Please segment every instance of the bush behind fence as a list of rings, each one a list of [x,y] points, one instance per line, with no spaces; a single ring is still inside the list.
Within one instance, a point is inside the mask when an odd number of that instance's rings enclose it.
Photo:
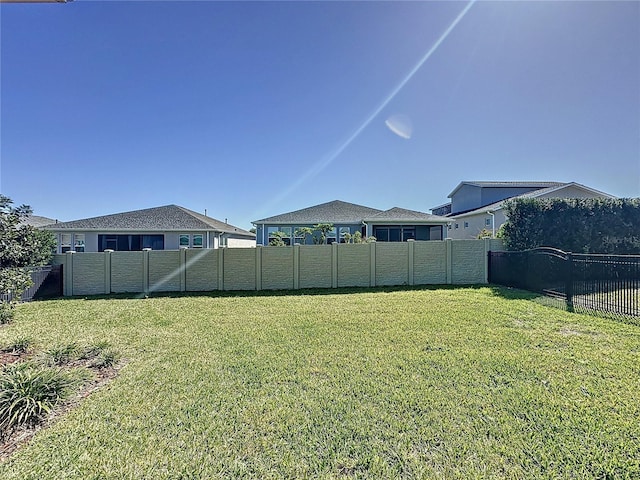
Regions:
[[[254,249],[186,249],[175,251],[110,252],[92,253],[70,253],[54,256],[54,263],[64,265],[64,295],[90,295],[127,292],[134,293],[227,290],[270,290],[312,288],[322,288],[441,284],[477,284],[488,283],[487,251],[503,249],[500,239],[477,240],[411,241],[400,243],[342,244],[324,245],[298,245],[286,247],[258,247]]]

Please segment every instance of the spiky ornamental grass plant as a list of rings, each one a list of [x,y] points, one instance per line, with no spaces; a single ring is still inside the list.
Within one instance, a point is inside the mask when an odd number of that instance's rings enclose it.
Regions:
[[[6,352],[17,354],[23,354],[28,352],[32,342],[31,338],[24,336],[22,336],[15,339],[2,348],[1,351]]]
[[[20,364],[4,369],[0,375],[0,437],[4,436],[14,427],[25,425],[30,425],[38,421],[62,400],[66,398],[70,390],[78,382],[67,373],[60,370],[27,364]]]

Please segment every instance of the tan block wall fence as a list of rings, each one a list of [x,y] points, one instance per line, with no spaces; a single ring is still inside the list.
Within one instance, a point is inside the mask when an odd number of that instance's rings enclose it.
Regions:
[[[360,287],[441,284],[487,284],[488,267],[487,252],[503,250],[501,240],[477,240],[411,241],[400,243],[389,243],[314,245],[296,245],[292,247],[258,247],[254,249],[186,249],[175,251],[108,252],[96,253],[67,253],[54,256],[54,263],[63,265],[64,296],[129,292],[133,293],[230,290],[270,290],[312,288]]]

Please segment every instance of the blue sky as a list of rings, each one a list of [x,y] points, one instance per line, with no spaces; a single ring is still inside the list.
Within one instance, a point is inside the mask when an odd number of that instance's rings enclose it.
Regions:
[[[396,206],[423,211],[447,201],[447,196],[462,180],[530,180],[575,181],[621,197],[640,196],[640,2],[329,2],[101,1],[78,0],[65,4],[1,4],[0,191],[20,204],[30,204],[36,213],[63,221],[175,203],[247,229],[251,221],[336,199],[384,209]],[[394,131],[386,123],[391,118],[405,119]]]

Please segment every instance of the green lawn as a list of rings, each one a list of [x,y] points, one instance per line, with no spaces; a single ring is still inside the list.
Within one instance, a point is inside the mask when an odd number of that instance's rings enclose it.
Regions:
[[[83,345],[107,340],[129,361],[114,381],[91,396],[0,465],[0,479],[355,478],[640,478],[640,327],[601,318],[564,312],[533,302],[528,295],[487,287],[332,291],[299,293],[58,300],[21,305],[13,325],[0,329],[0,344],[28,335],[39,350],[73,341]]]

